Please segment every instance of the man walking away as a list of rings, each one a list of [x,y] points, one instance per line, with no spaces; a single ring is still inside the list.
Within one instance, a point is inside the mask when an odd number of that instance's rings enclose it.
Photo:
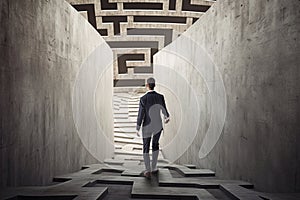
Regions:
[[[159,151],[159,140],[161,133],[163,129],[161,114],[162,113],[164,117],[164,122],[167,123],[169,122],[169,114],[166,107],[165,103],[164,96],[154,91],[155,83],[155,78],[149,78],[146,85],[147,89],[147,93],[140,98],[139,109],[137,120],[137,126],[136,128],[137,132],[137,136],[140,136],[139,131],[142,125],[143,147],[143,157],[146,169],[144,173],[144,177],[150,178],[151,174],[156,174],[158,171],[157,167],[157,163]],[[150,158],[149,153],[151,138],[152,140],[152,165],[150,169]]]

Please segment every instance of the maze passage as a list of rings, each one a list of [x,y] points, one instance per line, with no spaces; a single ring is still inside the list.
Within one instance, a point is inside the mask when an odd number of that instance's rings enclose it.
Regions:
[[[111,46],[114,50],[114,87],[139,86],[144,86],[143,80],[152,75],[153,71],[152,63],[154,54],[159,50],[169,44],[194,23],[207,11],[214,2],[211,0],[152,0],[144,1],[136,0],[132,1],[124,0],[91,0],[87,1],[83,4],[81,0],[68,0],[78,11],[82,13],[86,18],[97,30]],[[144,51],[138,51],[138,48],[148,49],[151,54],[151,58],[149,62],[145,62],[144,65],[128,65],[128,62],[137,60],[133,54],[142,55]],[[146,44],[150,42],[158,43],[155,51]],[[121,43],[125,41],[129,41],[125,48]],[[122,53],[118,53],[118,50],[123,48]],[[136,46],[137,41],[140,45]],[[139,61],[145,61],[143,58]]]

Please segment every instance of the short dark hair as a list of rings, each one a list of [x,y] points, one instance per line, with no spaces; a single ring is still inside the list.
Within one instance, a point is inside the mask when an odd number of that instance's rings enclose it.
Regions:
[[[155,79],[151,77],[147,79],[147,83],[149,88],[152,90],[154,89],[155,85]]]

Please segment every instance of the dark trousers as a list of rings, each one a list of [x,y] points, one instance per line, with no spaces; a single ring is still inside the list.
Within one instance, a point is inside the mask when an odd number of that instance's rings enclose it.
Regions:
[[[159,150],[159,141],[162,130],[156,134],[153,135],[152,142],[152,152],[155,151]],[[148,138],[143,138],[143,153],[149,153],[150,147],[151,137],[146,137]]]

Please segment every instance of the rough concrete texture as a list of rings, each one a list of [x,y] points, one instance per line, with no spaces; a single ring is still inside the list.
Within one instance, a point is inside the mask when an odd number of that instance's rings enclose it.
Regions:
[[[155,64],[154,75],[162,85],[158,89],[166,94],[167,106],[172,110],[182,110],[182,122],[192,120],[197,128],[196,134],[192,127],[185,128],[181,133],[170,132],[166,126],[165,134],[173,134],[175,138],[187,134],[187,138],[181,137],[181,142],[177,142],[177,149],[189,148],[184,152],[163,150],[167,159],[179,157],[178,162],[183,163],[191,162],[199,166],[215,170],[218,177],[240,179],[251,182],[255,185],[256,189],[273,192],[300,192],[300,143],[299,136],[300,106],[299,102],[300,90],[299,82],[300,78],[300,44],[299,40],[300,30],[300,0],[284,1],[238,0],[223,0],[214,4],[207,13],[179,38],[156,55],[154,59]],[[220,85],[219,74],[223,80],[226,98],[222,97],[222,89]],[[194,107],[194,111],[190,112],[190,104],[195,100],[199,102],[199,107]],[[215,126],[223,125],[219,136],[218,132],[208,133],[209,128],[218,131]],[[168,95],[172,91],[180,100],[181,109],[175,103],[174,95]],[[224,124],[220,115],[225,111],[226,115]],[[189,137],[196,136],[191,145]],[[225,107],[215,103],[225,103]],[[215,116],[215,106],[219,110]],[[171,114],[171,119],[179,117]],[[171,125],[180,127],[180,123]],[[178,84],[181,79],[186,80]],[[213,145],[212,151],[208,149]],[[208,76],[203,76],[208,71]]]
[[[95,152],[88,152],[89,146],[81,141],[74,122],[72,108],[72,97],[76,78],[80,71],[80,67],[84,60],[104,41],[89,23],[73,8],[68,3],[58,0],[44,1],[29,0],[25,1],[19,0],[1,0],[0,5],[0,50],[1,75],[0,90],[1,95],[0,104],[0,116],[1,124],[0,131],[1,159],[0,164],[1,186],[6,186],[47,184],[54,176],[79,170],[82,165],[97,162]],[[85,78],[98,83],[95,87],[95,98],[100,101],[105,93],[106,102],[112,102],[112,70],[104,70],[100,62],[103,60],[112,59],[112,53],[107,45],[101,45],[101,51],[107,53],[98,55],[98,59],[94,59],[94,62],[89,61],[90,65],[95,65],[102,70],[102,79],[94,76]],[[108,140],[113,140],[113,136],[104,138],[103,132],[113,134],[112,104],[106,104],[106,109],[96,104],[96,112],[98,116],[106,112],[105,120],[101,117],[98,122],[104,131],[99,133],[89,132],[88,139],[95,140],[91,143],[100,146]],[[102,152],[100,147],[96,152],[104,154],[97,157],[109,157],[113,152],[113,145],[105,145],[106,150],[112,149],[111,153],[107,151]],[[75,102],[80,110],[84,104],[85,96],[81,100]],[[85,123],[94,122],[92,113]],[[102,138],[101,142],[95,139]]]

